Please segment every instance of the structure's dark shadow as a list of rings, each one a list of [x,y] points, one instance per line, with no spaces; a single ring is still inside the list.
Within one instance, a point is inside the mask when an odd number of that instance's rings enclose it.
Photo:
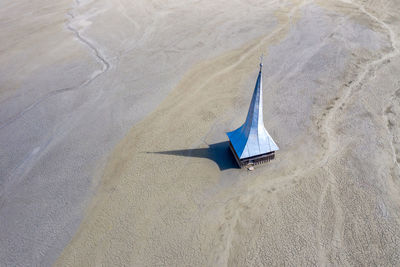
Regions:
[[[192,157],[205,158],[212,160],[216,163],[221,171],[234,168],[239,168],[236,163],[230,150],[228,141],[212,144],[207,148],[190,149],[176,150],[165,151],[151,152],[146,153],[151,153],[169,155],[188,157]]]

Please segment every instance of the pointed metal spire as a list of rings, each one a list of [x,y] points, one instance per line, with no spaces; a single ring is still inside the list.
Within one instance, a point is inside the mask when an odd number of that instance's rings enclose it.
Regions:
[[[262,57],[261,55],[260,64],[260,68],[254,91],[245,123],[242,126],[235,130],[227,133],[233,147],[239,159],[247,158],[279,150],[278,147],[264,127],[263,117],[262,84]]]

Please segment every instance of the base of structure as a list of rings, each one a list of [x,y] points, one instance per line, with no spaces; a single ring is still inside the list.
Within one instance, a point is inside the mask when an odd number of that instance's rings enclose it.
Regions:
[[[230,141],[229,144],[230,148],[239,167],[242,168],[248,166],[252,166],[257,165],[268,162],[274,159],[275,157],[275,151],[270,152],[265,154],[262,154],[247,158],[241,159],[237,156],[237,154],[232,145]]]

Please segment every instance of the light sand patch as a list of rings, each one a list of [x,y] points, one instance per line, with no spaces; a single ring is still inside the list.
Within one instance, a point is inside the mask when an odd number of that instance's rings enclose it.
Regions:
[[[188,73],[184,79],[156,111],[136,126],[131,131],[118,146],[110,160],[102,180],[103,185],[96,196],[89,214],[71,245],[66,250],[58,263],[62,265],[76,260],[85,265],[103,263],[108,264],[123,263],[136,265],[173,264],[192,264],[199,265],[212,263],[213,247],[215,236],[209,233],[217,232],[218,220],[208,223],[209,203],[197,203],[205,189],[210,188],[218,182],[220,172],[215,163],[205,158],[180,157],[168,156],[148,152],[169,151],[179,149],[191,148],[206,135],[216,118],[232,110],[241,84],[250,71],[256,66],[258,57],[269,46],[284,37],[290,27],[288,15],[273,33],[239,49],[211,61],[201,63]],[[112,237],[121,247],[115,250],[113,244],[101,241]],[[127,235],[118,229],[125,229],[134,236]],[[178,253],[182,256],[170,257],[170,253]],[[298,10],[296,5],[291,13],[284,14],[294,14]],[[200,241],[193,244],[194,239]],[[145,238],[149,235],[155,237]]]

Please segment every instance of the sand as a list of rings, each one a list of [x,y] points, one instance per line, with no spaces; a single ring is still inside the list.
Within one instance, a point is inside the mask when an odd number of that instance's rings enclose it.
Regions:
[[[235,1],[215,3],[208,1],[129,1],[117,0],[45,2],[36,3],[24,2],[1,4],[1,22],[0,66],[0,187],[0,252],[1,266],[156,266],[385,265],[400,265],[400,184],[400,119],[399,41],[400,21],[396,16],[400,11],[395,1]],[[236,128],[244,121],[257,73],[259,55],[264,55],[264,119],[266,127],[281,149],[273,162],[257,167],[251,172],[237,168],[229,152],[225,132]]]

